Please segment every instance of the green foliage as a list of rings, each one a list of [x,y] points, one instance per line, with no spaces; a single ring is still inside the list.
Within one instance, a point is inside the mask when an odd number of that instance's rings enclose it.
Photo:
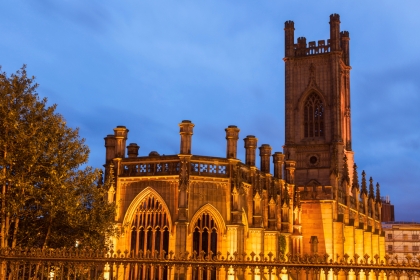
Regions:
[[[286,237],[283,235],[279,235],[278,240],[278,244],[279,252],[283,254],[285,253],[286,249]]]
[[[38,86],[34,81],[34,77],[28,78],[24,67],[9,77],[0,69],[0,163],[1,209],[0,213],[1,229],[0,247],[28,246],[33,247],[50,247],[75,246],[76,240],[85,246],[100,248],[106,247],[106,238],[115,234],[114,227],[115,205],[108,203],[106,199],[107,185],[97,184],[101,179],[100,171],[89,167],[81,168],[88,160],[89,149],[79,137],[78,130],[67,127],[64,118],[55,112],[56,105],[48,107],[46,98],[40,100],[36,92]]]

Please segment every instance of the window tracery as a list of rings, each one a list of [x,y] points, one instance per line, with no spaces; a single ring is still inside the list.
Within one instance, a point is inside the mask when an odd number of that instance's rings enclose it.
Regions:
[[[194,251],[198,254],[204,252],[205,258],[211,251],[214,256],[217,252],[218,228],[216,222],[213,218],[210,213],[203,213],[197,221],[194,226],[193,239],[193,253]],[[216,279],[216,271],[205,268],[195,271],[193,279],[200,279],[204,280],[211,279]]]
[[[145,255],[148,250],[152,256],[153,256],[157,250],[157,254],[168,253],[169,241],[169,221],[166,207],[157,198],[152,195],[150,195],[141,202],[135,212],[131,226],[131,251],[134,251],[137,255],[141,250]],[[138,279],[139,274],[141,279],[166,279],[167,269],[162,268],[158,270],[150,271],[147,266],[141,266],[137,269],[133,269],[130,275],[132,279]]]
[[[322,101],[318,94],[312,92],[306,99],[304,105],[304,138],[313,137],[324,137],[324,106]]]

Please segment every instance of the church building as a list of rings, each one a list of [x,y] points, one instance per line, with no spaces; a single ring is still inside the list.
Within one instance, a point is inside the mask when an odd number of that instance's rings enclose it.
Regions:
[[[219,252],[223,255],[238,253],[272,254],[275,258],[286,255],[327,254],[334,262],[346,255],[372,256],[378,255],[382,260],[385,255],[385,242],[381,227],[381,204],[379,184],[375,187],[372,179],[367,179],[364,172],[359,176],[352,149],[350,97],[350,61],[349,32],[340,30],[340,16],[334,13],[330,17],[330,39],[307,43],[305,37],[294,38],[294,22],[285,21],[285,142],[283,151],[275,151],[267,144],[258,145],[258,138],[250,134],[239,142],[240,128],[232,125],[226,128],[226,157],[195,156],[192,143],[194,124],[187,119],[179,123],[180,149],[178,154],[164,156],[152,151],[149,155],[139,155],[139,146],[134,143],[127,144],[129,130],[123,126],[115,127],[114,133],[105,137],[106,157],[105,169],[107,178],[113,182],[108,195],[109,202],[115,201],[118,205],[116,219],[122,233],[119,239],[114,240],[114,250],[158,254],[166,252],[214,255]],[[238,145],[244,145],[245,153],[244,162],[237,158]],[[211,271],[200,279],[215,279]],[[258,159],[260,163],[260,168],[255,167]]]

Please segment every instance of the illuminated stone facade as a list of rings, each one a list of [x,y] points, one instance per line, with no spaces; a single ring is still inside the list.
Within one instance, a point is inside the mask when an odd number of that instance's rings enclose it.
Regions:
[[[330,16],[330,40],[306,43],[306,39],[301,37],[294,41],[294,23],[290,21],[285,22],[285,56],[286,76],[285,97],[286,115],[284,152],[273,152],[269,145],[264,144],[258,147],[256,136],[249,135],[244,139],[245,163],[237,159],[237,147],[240,129],[233,125],[225,129],[227,142],[226,157],[221,158],[194,155],[192,148],[193,122],[184,120],[180,124],[180,152],[175,155],[163,155],[153,152],[146,156],[138,156],[139,145],[132,143],[125,147],[129,130],[122,126],[115,128],[114,133],[105,137],[106,155],[106,176],[115,182],[109,192],[109,200],[118,202],[117,221],[124,235],[115,242],[115,248],[124,251],[159,253],[163,251],[177,254],[185,251],[208,255],[212,253],[263,254],[278,257],[282,254],[328,254],[335,262],[346,254],[350,256],[379,255],[382,259],[385,253],[384,238],[381,234],[381,204],[378,184],[375,194],[372,179],[368,185],[363,173],[360,187],[351,146],[349,59],[349,32],[340,32],[339,15]],[[260,168],[255,167],[257,146],[260,157]],[[206,271],[202,279],[214,279],[211,271]],[[272,161],[274,173],[270,174]]]

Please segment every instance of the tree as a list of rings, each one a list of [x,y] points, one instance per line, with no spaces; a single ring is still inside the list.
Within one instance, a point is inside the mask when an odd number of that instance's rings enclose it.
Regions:
[[[28,77],[25,66],[10,76],[0,70],[0,182],[1,189],[0,222],[0,247],[28,246],[33,247],[51,247],[74,246],[76,242],[81,242],[81,245],[99,248],[106,246],[106,236],[110,237],[116,233],[114,227],[115,205],[107,202],[106,196],[108,184],[102,184],[101,172],[88,167],[80,168],[87,162],[89,150],[80,137],[77,129],[69,128],[61,115],[55,112],[57,105],[47,106],[47,99],[40,99],[36,93],[37,85],[34,77]]]

